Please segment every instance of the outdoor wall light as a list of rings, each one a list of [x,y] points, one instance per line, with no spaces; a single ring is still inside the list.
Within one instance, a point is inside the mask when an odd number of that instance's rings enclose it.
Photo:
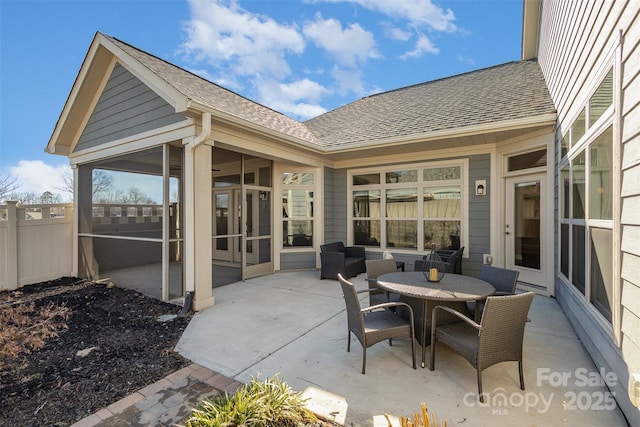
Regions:
[[[476,195],[479,196],[485,196],[487,193],[486,180],[476,180],[475,183]]]

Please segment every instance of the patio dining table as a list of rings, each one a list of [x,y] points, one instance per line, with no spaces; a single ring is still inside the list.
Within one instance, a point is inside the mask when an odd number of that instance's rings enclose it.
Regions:
[[[463,312],[467,311],[466,301],[481,301],[495,293],[495,288],[487,282],[470,276],[451,274],[446,274],[439,282],[429,282],[421,271],[413,272],[398,272],[383,274],[377,278],[378,285],[389,292],[399,294],[400,300],[410,305],[414,312],[414,327],[416,331],[416,336],[422,348],[422,367],[425,367],[426,346],[430,344],[431,312],[435,306],[444,305]],[[453,315],[448,315],[452,317],[440,316],[443,322],[452,321],[456,319]],[[477,320],[480,315],[478,308],[481,304],[475,304],[476,310],[474,314]],[[401,309],[399,314],[404,317]]]

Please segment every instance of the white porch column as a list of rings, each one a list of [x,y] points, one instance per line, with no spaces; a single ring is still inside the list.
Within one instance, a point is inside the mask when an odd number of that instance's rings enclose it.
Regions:
[[[212,306],[215,302],[212,289],[212,247],[211,243],[212,229],[211,194],[211,145],[201,144],[192,149],[189,145],[185,147],[185,238],[184,242],[185,250],[185,270],[186,290],[194,293],[192,309],[196,311]]]

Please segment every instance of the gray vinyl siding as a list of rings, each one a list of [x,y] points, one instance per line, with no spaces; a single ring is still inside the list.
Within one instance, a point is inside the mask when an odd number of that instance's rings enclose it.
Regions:
[[[639,2],[568,2],[561,0],[544,0],[540,23],[541,32],[538,58],[558,113],[560,134],[566,133],[584,101],[589,96],[588,89],[597,83],[593,74],[605,60],[606,49],[618,35],[618,31],[622,31],[621,95],[620,112],[616,114],[620,131],[619,152],[621,156],[620,171],[620,217],[614,219],[614,235],[621,235],[620,245],[614,248],[621,264],[614,266],[614,273],[619,276],[614,283],[619,287],[613,294],[621,296],[612,300],[614,316],[612,328],[620,332],[620,346],[608,328],[603,328],[586,299],[558,276],[555,281],[556,298],[584,344],[596,366],[615,373],[618,380],[611,390],[630,425],[640,425],[640,412],[630,401],[627,390],[629,373],[640,373],[640,217],[638,213],[640,206],[640,47],[640,27],[638,21],[640,6]],[[559,203],[557,182],[558,170],[556,161],[556,209]],[[555,270],[558,274],[558,254],[556,249]],[[614,317],[616,312],[620,313],[619,320]],[[556,223],[556,237],[560,233]]]
[[[110,142],[156,129],[185,120],[184,116],[175,113],[173,107],[132,74],[119,64],[116,64],[108,81],[74,150],[76,152]]]
[[[348,241],[347,230],[347,169],[336,170],[325,168],[325,181],[324,189],[325,193],[324,228],[324,243],[328,243],[336,241],[343,241],[346,245]]]
[[[280,256],[280,269],[284,271],[285,270],[293,270],[314,269],[316,266],[316,252],[295,252],[288,253],[283,251]]]

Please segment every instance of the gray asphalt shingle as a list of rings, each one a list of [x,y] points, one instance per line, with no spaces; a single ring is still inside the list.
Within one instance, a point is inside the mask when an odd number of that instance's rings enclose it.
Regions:
[[[556,111],[537,61],[533,60],[512,62],[441,79],[398,89],[369,96],[304,122],[300,122],[215,84],[117,39],[105,36],[160,78],[190,99],[212,108],[274,131],[293,137],[319,147],[347,147],[352,144],[410,136],[524,118],[546,115]]]

